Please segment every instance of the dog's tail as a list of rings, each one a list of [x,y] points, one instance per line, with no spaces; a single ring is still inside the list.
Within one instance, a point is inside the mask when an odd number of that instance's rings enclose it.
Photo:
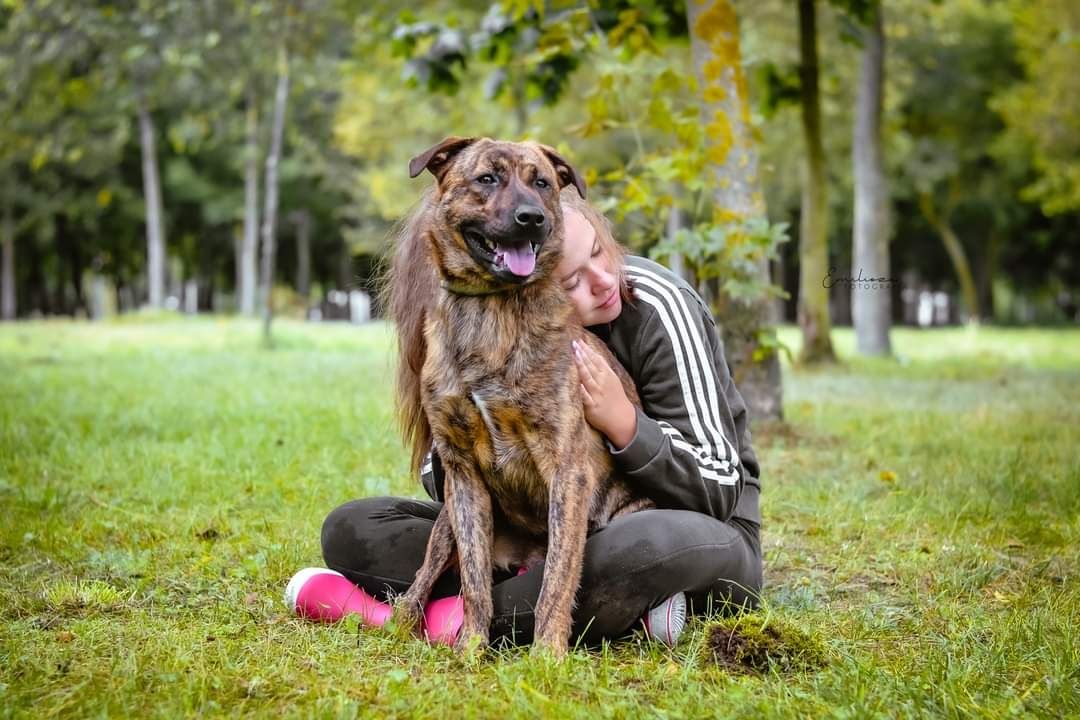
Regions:
[[[380,303],[396,326],[398,345],[396,384],[396,411],[398,423],[405,445],[411,448],[411,470],[416,476],[431,445],[431,428],[421,405],[420,376],[426,357],[425,321],[436,298],[438,283],[434,267],[430,259],[427,238],[431,192],[428,191],[412,213],[400,223],[394,235],[394,242],[389,251],[389,263],[382,274],[379,290]]]

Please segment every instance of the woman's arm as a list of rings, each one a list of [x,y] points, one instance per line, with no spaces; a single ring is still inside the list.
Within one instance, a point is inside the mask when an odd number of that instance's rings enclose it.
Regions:
[[[635,379],[645,409],[634,408],[623,393],[621,383],[603,360],[582,344],[578,368],[583,381],[586,420],[608,438],[608,446],[621,472],[662,508],[690,509],[727,521],[736,505],[746,482],[758,487],[759,465],[751,443],[746,405],[733,382],[716,328],[699,301],[685,290],[680,300],[669,293],[652,292],[639,281],[637,295],[646,302],[658,302],[653,315],[640,330],[635,355],[638,359]],[[444,476],[439,456],[432,450],[421,466],[421,481],[430,498],[442,501]],[[747,515],[757,515],[756,504]]]
[[[705,513],[726,521],[734,510],[749,476],[757,486],[757,462],[749,443],[749,431],[740,431],[735,420],[736,414],[746,426],[746,407],[732,382],[714,324],[705,318],[706,311],[690,290],[672,287],[648,277],[635,277],[635,295],[654,310],[638,334],[633,373],[644,406],[636,411],[636,433],[625,447],[608,446],[618,467],[631,482],[663,508],[688,509]],[[741,454],[738,449],[745,440],[747,446]]]

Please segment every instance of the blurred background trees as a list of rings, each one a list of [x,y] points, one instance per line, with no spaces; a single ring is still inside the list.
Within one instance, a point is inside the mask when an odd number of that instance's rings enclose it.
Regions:
[[[830,324],[866,323],[865,353],[888,353],[888,324],[920,322],[1076,322],[1080,270],[1080,9],[1066,0],[831,1],[771,0],[689,4],[690,15],[728,13],[738,27],[731,91],[710,86],[685,2],[374,2],[319,0],[81,3],[69,0],[2,0],[0,17],[0,311],[5,318],[134,310],[145,305],[200,311],[257,313],[258,248],[272,250],[262,268],[266,309],[328,317],[327,298],[346,290],[369,289],[390,229],[418,197],[423,182],[407,179],[407,158],[448,134],[540,139],[568,153],[587,176],[592,194],[633,250],[661,258],[699,286],[729,338],[745,336],[743,368],[770,363],[777,349],[770,322],[798,320],[801,299],[812,308],[824,358]],[[290,72],[274,181],[268,171],[281,53]],[[757,209],[745,214],[725,193],[743,181],[758,189]],[[807,13],[813,11],[817,72],[811,73]],[[268,225],[268,194],[277,185],[276,221]],[[726,92],[745,101],[717,112]],[[885,278],[870,289],[857,278]],[[816,183],[829,192],[802,196]]]

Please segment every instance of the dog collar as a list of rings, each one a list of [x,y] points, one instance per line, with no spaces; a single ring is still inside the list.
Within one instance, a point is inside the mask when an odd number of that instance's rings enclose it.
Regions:
[[[478,288],[472,285],[452,283],[444,279],[440,279],[440,286],[444,289],[453,294],[469,296],[481,296],[490,295],[506,292],[508,290],[495,290],[483,288]]]

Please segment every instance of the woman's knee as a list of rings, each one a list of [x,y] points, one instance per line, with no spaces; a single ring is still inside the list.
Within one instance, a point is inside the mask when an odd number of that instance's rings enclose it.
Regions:
[[[359,499],[347,503],[333,510],[324,521],[321,536],[323,556],[327,566],[347,574],[349,570],[369,572],[396,577],[400,568],[409,565],[413,573],[423,557],[430,531],[441,508],[441,503],[401,497],[384,496]]]
[[[639,559],[654,559],[666,557],[690,547],[710,545],[727,542],[724,524],[710,516],[687,510],[653,509],[638,512],[618,518],[601,531],[590,538],[588,550],[602,557],[609,557],[629,551]]]
[[[329,567],[333,567],[349,557],[355,555],[358,544],[365,543],[374,523],[374,518],[384,513],[399,498],[387,497],[369,497],[351,501],[337,507],[328,514],[323,523],[321,533],[321,543],[324,559]]]

